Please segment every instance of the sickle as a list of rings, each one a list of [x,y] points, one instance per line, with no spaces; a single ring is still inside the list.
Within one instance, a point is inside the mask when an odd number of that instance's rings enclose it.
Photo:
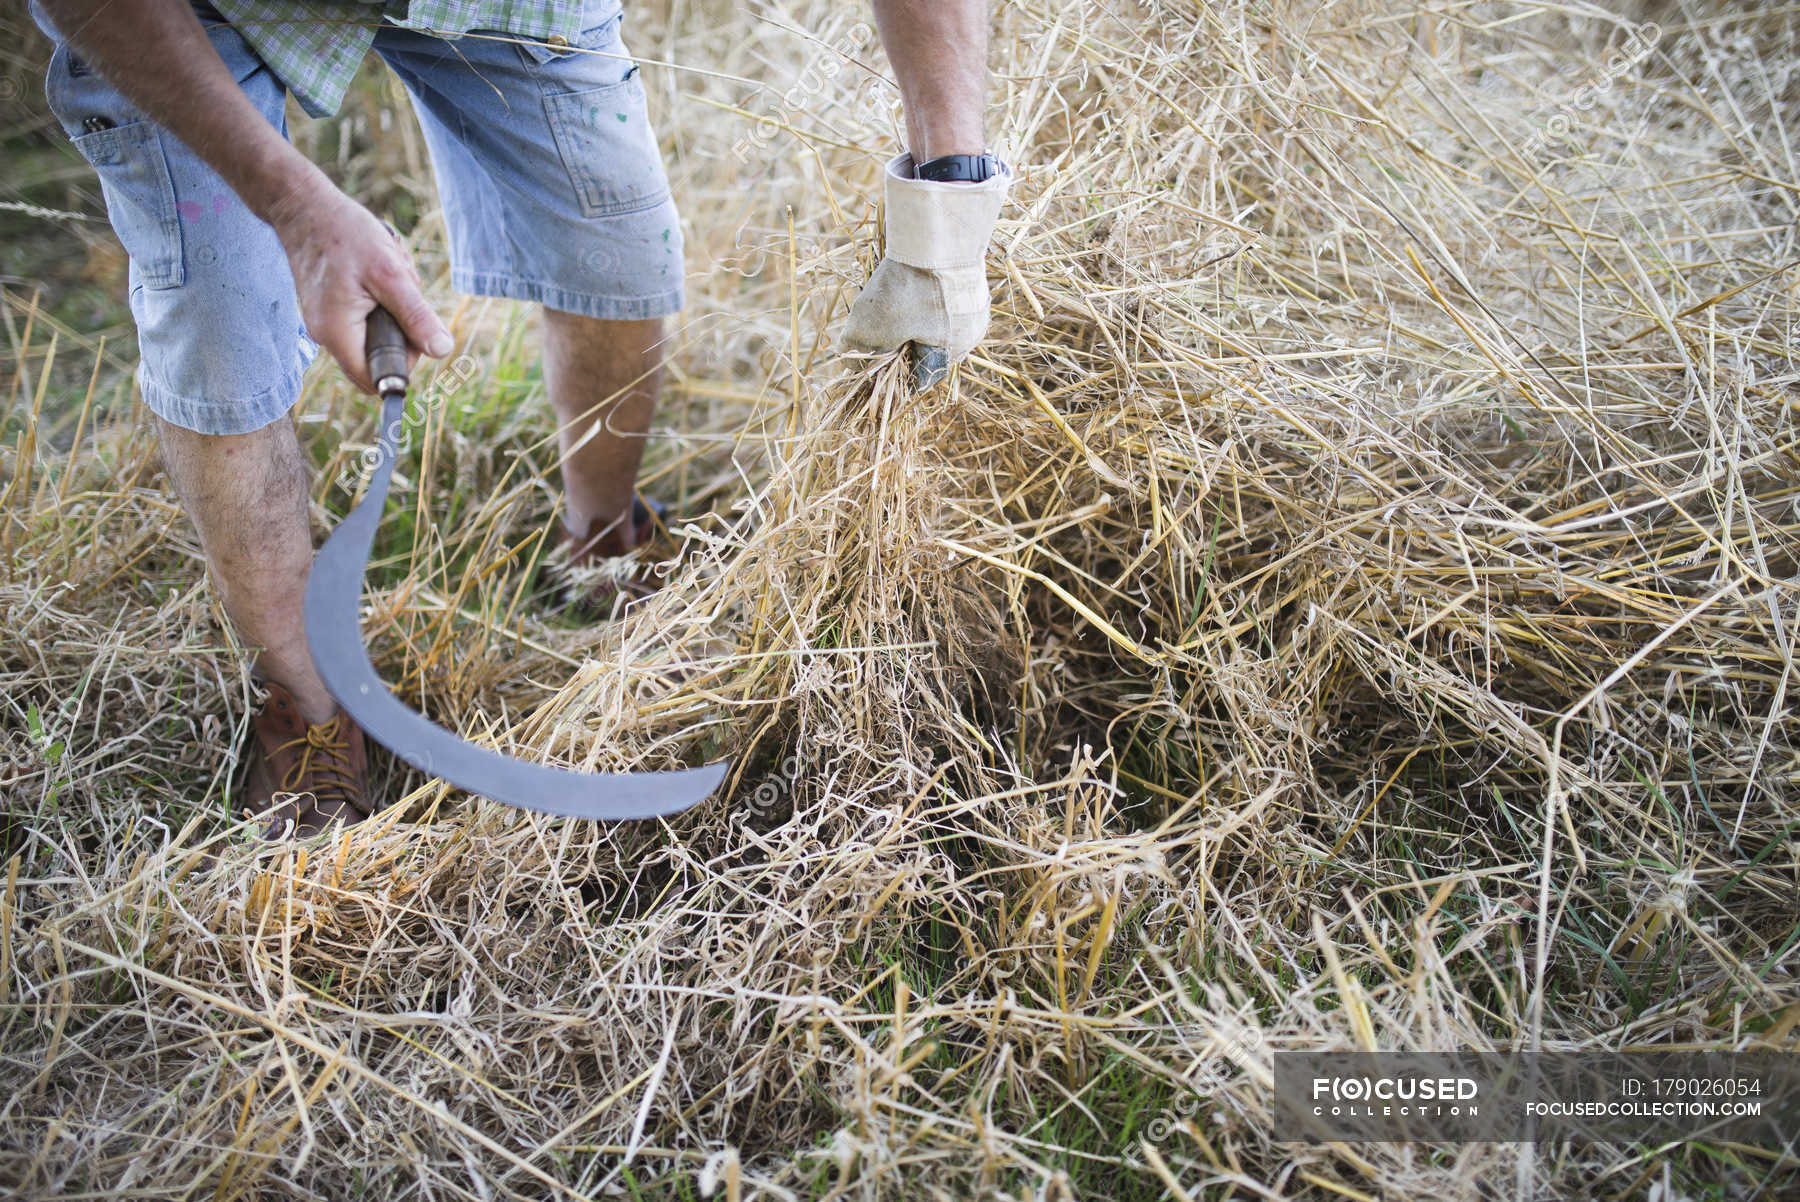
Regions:
[[[610,821],[666,816],[688,809],[713,793],[731,767],[728,759],[687,769],[625,773],[580,772],[517,759],[477,745],[436,724],[404,705],[378,676],[366,650],[360,626],[360,598],[368,558],[390,484],[407,392],[406,343],[398,323],[379,306],[368,318],[366,352],[369,370],[382,399],[377,465],[364,498],[335,529],[315,557],[304,596],[304,626],[313,661],[328,691],[367,735],[411,765],[467,791],[523,809],[554,815]]]

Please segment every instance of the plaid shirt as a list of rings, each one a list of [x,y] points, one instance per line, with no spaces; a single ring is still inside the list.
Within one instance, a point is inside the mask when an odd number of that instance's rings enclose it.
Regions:
[[[211,0],[217,11],[243,35],[311,116],[325,116],[335,112],[382,22],[451,37],[477,28],[539,39],[576,37],[583,28],[587,3],[575,0]]]

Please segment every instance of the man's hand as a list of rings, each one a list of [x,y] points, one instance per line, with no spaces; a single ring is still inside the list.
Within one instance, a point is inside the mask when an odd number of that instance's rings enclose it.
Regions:
[[[375,391],[364,361],[365,325],[368,314],[380,303],[394,315],[409,340],[409,368],[420,350],[441,358],[453,349],[452,337],[425,299],[415,267],[400,238],[365,208],[324,180],[316,186],[290,195],[274,205],[269,219],[288,255],[307,332],[336,359],[348,377],[366,394]]]
[[[892,159],[885,172],[886,254],[853,306],[842,337],[846,345],[868,351],[897,350],[909,342],[943,348],[952,363],[964,356],[984,337],[989,319],[989,294],[985,271],[985,254],[1011,175],[1005,172],[983,183],[942,183],[915,179],[911,154]]]

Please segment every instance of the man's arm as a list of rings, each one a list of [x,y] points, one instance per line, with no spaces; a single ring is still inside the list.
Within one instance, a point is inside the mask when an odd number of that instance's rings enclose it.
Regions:
[[[452,338],[425,300],[408,254],[372,214],[338,190],[322,172],[289,144],[244,95],[185,0],[43,0],[52,22],[107,80],[155,122],[176,135],[222,176],[242,202],[275,230],[288,255],[308,331],[367,392],[372,390],[364,369],[364,320],[378,302],[393,311],[415,346],[437,356],[452,350]]]
[[[950,154],[978,155],[986,151],[983,115],[987,77],[989,20],[987,0],[872,0],[876,24],[901,91],[910,147],[917,163]]]
[[[988,35],[987,0],[873,0],[876,23],[902,93],[910,152],[890,160],[883,174],[886,243],[884,257],[852,306],[842,336],[845,346],[878,353],[914,346],[914,387],[926,390],[941,373],[944,360],[955,362],[979,344],[988,327],[990,309],[984,259],[1012,174],[1004,165],[984,164],[993,173],[961,182],[917,177],[916,167],[947,155],[978,156],[986,152],[984,121]]]

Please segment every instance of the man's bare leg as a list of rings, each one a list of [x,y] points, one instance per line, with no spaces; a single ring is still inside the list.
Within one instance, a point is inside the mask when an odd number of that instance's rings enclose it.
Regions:
[[[647,434],[661,388],[663,352],[662,320],[607,321],[544,309],[545,372],[551,403],[559,422],[566,505],[565,526],[578,539],[608,531],[594,546],[594,555],[620,555],[636,546],[636,533],[629,516]]]
[[[284,418],[246,435],[201,435],[156,418],[165,468],[200,538],[212,578],[242,641],[255,649],[258,671],[290,692],[308,724],[328,721],[337,709],[313,666],[304,635],[302,601],[313,552],[308,513],[309,471],[290,421]]]

